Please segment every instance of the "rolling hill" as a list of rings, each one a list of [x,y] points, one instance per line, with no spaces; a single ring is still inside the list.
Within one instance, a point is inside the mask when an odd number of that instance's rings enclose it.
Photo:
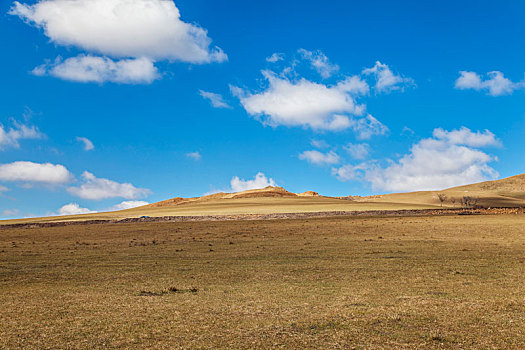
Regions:
[[[82,220],[113,220],[146,216],[154,217],[169,216],[202,216],[225,215],[301,213],[337,211],[397,210],[406,209],[433,209],[438,208],[442,205],[437,197],[438,192],[444,194],[447,198],[443,206],[447,208],[459,208],[461,198],[465,196],[478,198],[478,204],[487,207],[525,207],[525,174],[504,179],[451,188],[440,191],[425,191],[379,195],[364,197],[353,196],[343,197],[329,197],[320,195],[316,192],[308,191],[301,193],[290,192],[281,187],[270,187],[233,193],[218,193],[192,198],[184,198],[178,197],[136,208],[119,211],[68,216],[11,220],[1,221],[1,224],[43,222],[52,222]]]
[[[525,207],[525,174],[523,174],[499,180],[489,181],[446,189],[441,191],[421,191],[417,192],[389,194],[376,196],[362,197],[356,200],[371,203],[392,203],[420,205],[440,205],[437,195],[441,193],[447,197],[444,203],[444,207],[459,207],[461,198],[467,196],[479,199],[478,204],[485,207]]]

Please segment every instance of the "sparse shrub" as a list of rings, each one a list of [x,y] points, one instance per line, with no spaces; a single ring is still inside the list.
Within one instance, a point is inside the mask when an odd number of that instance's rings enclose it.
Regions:
[[[441,204],[441,207],[443,207],[443,203],[446,201],[447,197],[446,195],[442,193],[438,193],[437,196],[437,197]]]
[[[473,208],[481,208],[483,207],[478,205],[479,201],[479,197],[465,196],[463,196],[461,200],[461,204],[464,209]]]

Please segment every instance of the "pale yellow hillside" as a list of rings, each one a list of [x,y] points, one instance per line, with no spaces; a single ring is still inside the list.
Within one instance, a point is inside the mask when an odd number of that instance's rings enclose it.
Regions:
[[[445,194],[447,198],[444,204],[447,207],[459,206],[459,203],[462,197],[467,196],[479,198],[479,204],[488,207],[525,207],[525,174],[515,176],[499,180],[489,181],[447,189],[440,191],[426,191],[403,193],[399,193],[376,196],[362,197],[357,201],[378,203],[387,202],[392,202],[402,204],[441,205],[437,195],[441,193]],[[455,200],[455,203],[451,203]]]
[[[309,191],[297,194],[288,191],[281,187],[271,187],[234,193],[217,193],[201,197],[189,198],[178,197],[136,208],[121,211],[68,216],[40,218],[0,221],[0,224],[71,221],[82,220],[111,220],[147,216],[152,217],[175,216],[198,216],[262,214],[297,213],[340,211],[394,210],[409,209],[431,209],[441,206],[436,194],[441,193],[446,195],[447,199],[443,206],[449,208],[460,207],[460,201],[463,196],[467,196],[479,198],[478,204],[487,207],[525,207],[525,175],[520,175],[509,178],[447,189],[442,191],[427,191],[381,195],[365,197],[331,197],[321,196],[317,192]]]

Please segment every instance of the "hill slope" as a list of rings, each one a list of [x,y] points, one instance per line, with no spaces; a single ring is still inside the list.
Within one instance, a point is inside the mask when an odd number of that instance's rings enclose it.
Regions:
[[[296,194],[288,191],[281,187],[270,187],[233,193],[218,193],[192,198],[184,198],[178,197],[136,208],[121,211],[68,216],[1,221],[1,224],[37,222],[50,222],[80,220],[109,220],[147,216],[155,217],[166,216],[200,216],[223,215],[263,214],[340,211],[392,210],[409,209],[430,209],[440,207],[440,202],[437,197],[437,193],[443,193],[447,198],[443,206],[449,208],[460,207],[460,201],[462,197],[467,196],[479,198],[478,204],[488,207],[525,207],[525,174],[499,180],[456,187],[440,191],[426,191],[380,195],[365,197],[327,197],[311,191]]]
[[[379,203],[390,202],[403,204],[404,203],[427,205],[439,205],[440,203],[437,197],[437,193],[443,193],[447,198],[443,206],[449,207],[460,206],[459,201],[465,196],[479,198],[479,204],[486,207],[525,207],[525,174],[523,174],[499,180],[489,181],[473,184],[455,187],[439,191],[424,191],[404,193],[399,193],[358,198],[358,201]]]

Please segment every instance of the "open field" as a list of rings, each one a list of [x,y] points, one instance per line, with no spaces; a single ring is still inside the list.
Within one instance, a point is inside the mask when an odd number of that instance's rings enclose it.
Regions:
[[[439,205],[395,203],[368,203],[325,197],[259,197],[255,198],[234,198],[199,201],[163,207],[148,206],[125,210],[112,212],[41,218],[32,218],[0,221],[0,225],[39,222],[52,222],[98,220],[116,220],[128,218],[137,218],[143,216],[157,217],[172,216],[199,216],[222,215],[268,214],[291,213],[305,213],[339,211],[397,210],[404,209],[427,209],[438,208]]]
[[[101,220],[120,220],[130,218],[150,217],[187,216],[256,215],[334,212],[420,210],[441,208],[456,209],[462,208],[461,199],[466,196],[475,199],[476,207],[491,208],[525,208],[525,174],[499,180],[490,181],[437,191],[425,191],[405,193],[397,193],[364,197],[326,197],[312,191],[308,191],[301,193],[292,193],[281,187],[269,187],[233,193],[217,193],[201,197],[189,198],[178,197],[131,209],[117,211],[65,216],[37,218],[30,218],[0,221],[0,225],[13,224],[59,222]],[[438,198],[438,194],[445,196],[442,204]]]
[[[293,220],[113,224],[101,225],[82,225],[34,229],[16,228],[0,229],[0,348],[4,349],[185,348],[464,348],[523,348],[525,344],[525,214],[518,215],[391,217],[345,217]]]

